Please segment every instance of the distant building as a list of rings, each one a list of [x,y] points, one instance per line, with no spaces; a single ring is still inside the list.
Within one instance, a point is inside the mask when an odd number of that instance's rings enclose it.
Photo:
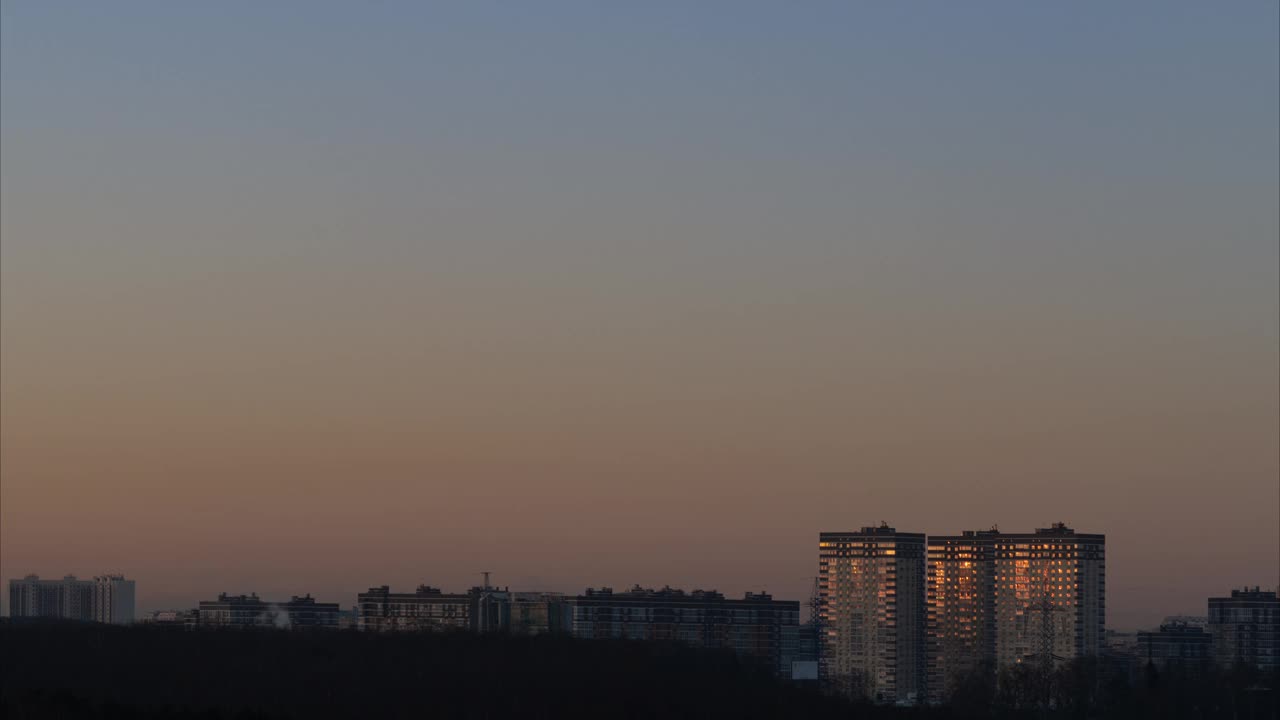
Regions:
[[[308,594],[300,597],[294,595],[288,602],[275,604],[285,612],[289,628],[337,628],[340,609],[339,603],[322,603],[317,601]]]
[[[182,626],[187,627],[197,625],[199,614],[197,609],[181,610],[171,610],[154,610],[142,617],[139,622],[147,624],[170,626]]]
[[[482,633],[500,632],[509,630],[512,595],[506,588],[495,588],[487,586],[473,587],[468,593],[471,603],[470,628],[473,632]]]
[[[614,593],[611,588],[591,589],[572,599],[572,632],[575,637],[590,639],[626,639],[679,641],[695,647],[729,649],[742,658],[758,661],[783,677],[789,677],[796,648],[800,602],[776,600],[766,593],[746,593],[743,599],[727,599],[720,592],[697,590],[687,592],[669,587],[657,590],[635,586],[630,591]]]
[[[221,592],[215,601],[200,601],[198,608],[198,624],[207,627],[233,627],[266,626],[274,625],[274,614],[268,615],[271,604],[264,601],[255,594],[247,595],[231,595]]]
[[[110,575],[96,576],[93,581],[92,594],[92,619],[98,622],[114,624],[129,624],[135,621],[135,582],[118,575]]]
[[[348,610],[338,610],[337,626],[339,629],[350,630],[358,629],[359,625],[359,611],[358,606],[354,606]]]
[[[528,592],[515,592],[510,594],[508,620],[510,633],[514,635],[536,635],[566,633],[570,632],[572,627],[572,605],[563,593]]]
[[[1264,671],[1273,671],[1280,667],[1280,600],[1275,592],[1254,589],[1232,590],[1230,597],[1209,598],[1207,628],[1212,640],[1212,655],[1215,663],[1224,669],[1239,663],[1252,665]]]
[[[794,662],[812,662],[817,663],[821,655],[822,632],[820,623],[812,620],[799,625],[797,636],[797,648]]]
[[[358,595],[359,628],[363,630],[380,631],[466,631],[472,629],[473,593],[460,594],[444,593],[437,588],[421,584],[414,593],[392,593],[388,586],[373,588]]]
[[[393,593],[388,586],[374,587],[358,595],[358,627],[363,630],[380,631],[421,631],[432,632],[465,631],[483,633],[507,631],[510,627],[513,596],[506,588],[474,587],[465,593],[444,593],[440,589],[422,584],[414,593]]]
[[[1161,624],[1182,624],[1193,627],[1198,627],[1203,628],[1207,627],[1208,621],[1207,616],[1177,615],[1165,617]]]
[[[198,623],[201,627],[223,627],[236,628],[259,627],[273,627],[285,629],[300,628],[336,628],[338,624],[339,605],[335,603],[318,603],[309,595],[292,597],[288,602],[272,602],[261,599],[256,594],[244,595],[230,595],[223,593],[216,600],[199,602]]]
[[[1127,632],[1108,629],[1105,634],[1105,654],[1137,657],[1137,634],[1133,632]]]
[[[1211,636],[1201,627],[1177,621],[1160,625],[1159,631],[1145,631],[1137,633],[1136,659],[1145,665],[1150,664],[1161,670],[1179,670],[1190,673],[1202,671],[1207,665],[1210,657]]]
[[[925,534],[903,533],[883,523],[878,527],[865,527],[856,532],[822,532],[819,538],[819,596],[820,620],[824,633],[820,670],[823,681],[844,694],[864,697],[883,703],[918,702],[924,698],[926,665],[925,648]]]
[[[48,618],[121,624],[131,623],[134,619],[134,581],[125,579],[119,575],[107,575],[88,580],[81,580],[70,574],[59,580],[42,580],[36,575],[29,575],[23,578],[10,581],[10,617]]]
[[[971,672],[990,672],[1019,663],[1036,662],[1048,667],[1077,657],[1101,655],[1105,648],[1105,535],[1077,533],[1061,522],[1032,533],[1002,533],[997,530],[967,531],[958,536],[930,536],[928,544],[928,695],[931,702],[942,702],[956,682]]]
[[[92,582],[79,580],[73,575],[68,575],[60,580],[42,580],[38,575],[30,574],[21,579],[13,579],[9,581],[10,601],[10,616],[16,618],[51,618],[88,621],[92,618]]]

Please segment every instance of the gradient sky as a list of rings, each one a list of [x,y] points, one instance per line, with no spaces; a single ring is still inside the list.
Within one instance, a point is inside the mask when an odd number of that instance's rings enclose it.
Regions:
[[[140,609],[189,605],[220,592],[309,593],[348,604],[368,585],[468,587],[487,569],[498,583],[529,590],[667,584],[808,597],[819,533],[888,521],[903,530],[945,534],[993,525],[1024,531],[1058,521],[1108,536],[1108,621],[1119,628],[1153,624],[1169,613],[1204,613],[1205,598],[1245,584],[1275,586],[1280,577],[1280,7],[1264,0],[1228,3],[641,3],[3,2],[0,101],[2,387],[0,557],[4,577],[121,571],[137,579]]]

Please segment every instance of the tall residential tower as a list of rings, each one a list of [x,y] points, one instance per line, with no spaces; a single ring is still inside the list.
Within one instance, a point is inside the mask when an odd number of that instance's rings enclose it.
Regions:
[[[1055,523],[1048,529],[1038,529],[1033,533],[1001,534],[995,538],[995,602],[996,661],[999,668],[1032,660],[1047,664],[1079,657],[1100,655],[1104,647],[1105,625],[1105,536],[1101,534],[1079,534],[1062,523]]]
[[[944,702],[956,684],[977,673],[992,674],[995,663],[995,542],[998,532],[992,531],[966,531],[960,536],[930,536],[928,540],[927,563],[927,628],[926,632],[928,697],[931,703]]]
[[[997,530],[965,532],[958,536],[930,536],[928,546],[928,695],[931,702],[944,702],[956,683],[977,672],[992,678],[999,668],[1031,662],[1050,670],[1055,664],[1079,657],[1101,654],[1105,629],[1105,535],[1077,533],[1061,522],[1031,533],[1002,533]]]
[[[925,535],[920,533],[901,533],[883,523],[878,527],[865,527],[856,532],[823,532],[819,539],[819,611],[823,632],[820,671],[824,680],[846,694],[867,697],[878,702],[913,702],[922,699],[925,683],[924,613]]]
[[[114,624],[131,624],[135,618],[135,582],[117,573],[95,577],[93,582],[92,597],[92,619],[98,622]]]
[[[10,580],[10,616],[15,618],[24,617],[39,617],[121,624],[134,622],[134,582],[119,575],[98,576],[91,581],[78,579],[70,574],[59,580],[43,580],[34,574],[20,579]]]

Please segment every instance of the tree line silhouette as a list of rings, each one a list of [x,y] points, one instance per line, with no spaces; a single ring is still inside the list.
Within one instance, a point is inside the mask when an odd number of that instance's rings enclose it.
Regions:
[[[723,651],[695,649],[677,643],[577,639],[565,636],[520,637],[463,633],[365,633],[354,631],[194,630],[157,626],[124,627],[56,622],[14,623],[0,622],[0,716],[7,718],[308,718],[616,718],[1027,718],[1277,718],[1277,680],[1250,668],[1161,673],[1150,667],[1129,670],[1090,658],[1068,663],[1048,675],[1021,666],[1000,675],[979,673],[957,684],[946,707],[880,707],[779,680],[766,669]]]

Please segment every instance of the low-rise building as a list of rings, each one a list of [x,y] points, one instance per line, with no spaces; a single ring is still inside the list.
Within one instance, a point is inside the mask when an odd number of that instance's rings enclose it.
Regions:
[[[566,633],[570,632],[572,625],[572,606],[563,593],[532,592],[512,592],[510,596],[510,604],[508,616],[509,630],[512,635],[536,635]]]
[[[609,588],[589,589],[572,600],[572,632],[575,637],[594,639],[674,640],[698,647],[730,649],[741,657],[758,661],[783,677],[789,676],[796,650],[799,620],[799,602],[775,600],[767,593],[747,593],[742,600],[725,598],[720,592],[697,590],[688,593],[667,587],[657,591],[636,586],[629,591],[616,593]]]
[[[358,606],[354,606],[347,610],[339,610],[337,621],[338,629],[351,630],[359,629],[359,613]]]
[[[486,586],[471,588],[467,593],[444,593],[440,589],[427,585],[420,585],[414,593],[393,593],[388,586],[374,587],[358,595],[358,627],[363,630],[380,631],[425,631],[429,632],[466,631],[484,633],[505,631],[509,629],[513,594],[506,589]]]
[[[173,626],[182,626],[187,627],[197,625],[199,615],[197,609],[180,610],[169,609],[167,610],[154,610],[140,618],[139,622],[150,625]]]
[[[1138,640],[1136,632],[1131,632],[1109,629],[1105,631],[1104,642],[1104,654],[1137,657]]]
[[[198,624],[202,627],[274,627],[283,629],[302,628],[337,628],[339,605],[335,603],[319,603],[308,594],[302,597],[294,596],[287,602],[272,602],[261,599],[256,594],[244,595],[229,595],[222,592],[215,601],[201,601],[198,609]]]
[[[440,589],[422,584],[412,593],[392,593],[388,585],[370,589],[358,595],[359,620],[358,625],[361,630],[380,631],[467,631],[472,629],[473,593],[444,593]]]

